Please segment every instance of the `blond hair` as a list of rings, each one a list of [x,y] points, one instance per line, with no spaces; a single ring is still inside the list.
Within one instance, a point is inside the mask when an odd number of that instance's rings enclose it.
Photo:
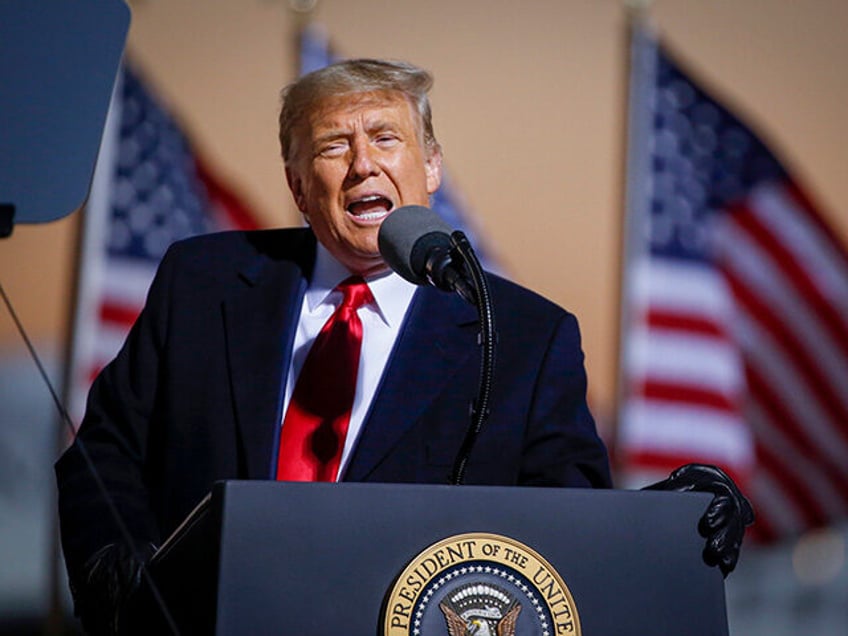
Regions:
[[[405,62],[370,59],[353,59],[339,62],[310,73],[285,87],[282,92],[282,105],[279,117],[279,137],[283,159],[288,164],[293,154],[293,141],[295,130],[315,107],[326,98],[342,95],[383,91],[400,92],[413,104],[421,119],[424,146],[429,152],[438,151],[439,145],[433,132],[431,108],[427,94],[433,83],[432,75],[425,70]]]

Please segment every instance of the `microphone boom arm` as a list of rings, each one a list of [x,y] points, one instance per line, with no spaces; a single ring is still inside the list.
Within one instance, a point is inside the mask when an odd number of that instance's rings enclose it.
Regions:
[[[469,457],[478,436],[489,416],[491,395],[494,378],[494,370],[496,355],[496,337],[494,313],[488,283],[480,263],[469,241],[462,231],[457,230],[451,233],[451,241],[457,254],[461,257],[470,275],[475,299],[469,298],[468,292],[456,286],[459,294],[477,307],[480,324],[479,343],[481,347],[481,369],[477,395],[471,406],[471,422],[467,430],[450,475],[450,484],[459,486],[463,483]]]

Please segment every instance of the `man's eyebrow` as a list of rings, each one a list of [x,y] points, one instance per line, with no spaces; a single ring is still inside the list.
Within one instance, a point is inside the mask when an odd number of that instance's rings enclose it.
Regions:
[[[372,122],[368,122],[366,126],[367,132],[371,133],[377,131],[392,130],[396,130],[402,127],[396,121],[385,119],[379,119]]]
[[[355,132],[343,126],[333,126],[322,131],[315,135],[312,141],[313,146],[337,139],[348,138]],[[379,132],[388,130],[397,131],[403,127],[397,122],[391,119],[380,118],[366,123],[366,134],[372,134]]]

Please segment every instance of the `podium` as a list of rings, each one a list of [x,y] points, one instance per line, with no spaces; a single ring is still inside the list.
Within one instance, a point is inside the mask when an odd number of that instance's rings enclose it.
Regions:
[[[529,588],[530,596],[523,599],[513,634],[580,633],[590,636],[653,635],[726,636],[728,632],[722,573],[702,563],[703,540],[695,529],[711,498],[704,493],[343,483],[333,484],[229,481],[217,483],[210,494],[156,554],[149,568],[182,634],[295,634],[313,636],[414,633],[416,619],[422,636],[451,634],[445,620],[449,613],[474,618],[474,612],[492,616],[502,611],[484,599],[473,608],[473,594],[496,588],[511,599],[510,585]],[[482,579],[455,594],[444,580],[459,576],[463,566]],[[534,566],[522,573],[528,555],[550,566],[551,576]],[[571,606],[561,605],[556,573],[570,594]],[[168,633],[160,627],[138,626],[145,633]],[[148,608],[141,614],[151,621],[158,611]],[[500,552],[500,565],[484,554],[488,545],[488,555]],[[533,599],[549,609],[546,618]],[[399,630],[384,630],[393,621]],[[432,549],[440,540],[447,548]],[[429,601],[429,615],[420,608]],[[441,568],[428,582],[427,574]]]

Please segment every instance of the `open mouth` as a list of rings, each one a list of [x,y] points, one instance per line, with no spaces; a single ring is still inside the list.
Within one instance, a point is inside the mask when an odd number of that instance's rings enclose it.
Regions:
[[[381,220],[388,215],[394,206],[393,202],[387,198],[381,195],[369,195],[351,202],[346,208],[347,212],[359,220],[366,221],[374,221]]]

